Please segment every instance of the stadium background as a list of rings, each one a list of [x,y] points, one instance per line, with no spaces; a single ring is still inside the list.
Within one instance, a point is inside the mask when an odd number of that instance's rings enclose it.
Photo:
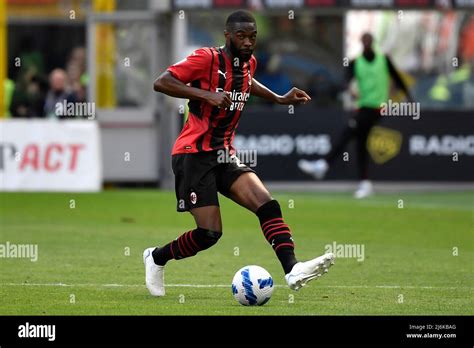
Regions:
[[[251,148],[258,152],[258,170],[264,181],[285,184],[303,183],[306,188],[312,179],[296,168],[299,158],[316,158],[326,153],[355,106],[344,86],[344,62],[355,57],[361,49],[358,37],[367,30],[374,34],[378,49],[390,55],[421,107],[420,120],[409,117],[386,117],[369,139],[368,148],[371,155],[371,177],[379,181],[472,182],[474,143],[472,128],[474,87],[472,67],[474,59],[474,15],[468,1],[212,1],[109,1],[9,0],[3,3],[2,47],[0,77],[5,82],[0,91],[3,115],[10,122],[27,118],[42,122],[60,118],[44,110],[44,103],[49,89],[48,76],[54,68],[64,69],[68,76],[64,86],[77,101],[95,102],[94,127],[98,126],[95,171],[95,183],[84,184],[92,190],[100,189],[102,182],[113,184],[144,184],[172,189],[173,181],[169,158],[170,148],[179,131],[186,112],[185,100],[172,100],[152,91],[151,82],[171,63],[181,59],[197,47],[222,44],[223,21],[230,9],[242,7],[255,10],[259,26],[257,79],[281,94],[293,85],[307,90],[314,100],[309,106],[297,107],[291,115],[286,107],[270,105],[256,98],[252,99],[237,133],[236,144],[239,149]],[[5,137],[2,146],[2,164],[4,183],[20,169],[33,171],[24,180],[40,180],[36,189],[41,190],[45,180],[55,181],[54,172],[37,163],[15,162],[15,153],[24,152],[28,143],[14,144],[15,140]],[[327,178],[337,188],[356,178],[354,165],[341,159],[335,163]],[[69,176],[58,189],[72,189],[83,177],[79,163],[77,177]],[[22,134],[39,133],[29,124],[19,127]],[[24,189],[18,180],[2,187],[8,190]],[[46,151],[48,145],[43,143],[38,156]],[[66,163],[68,154],[64,151],[60,160]],[[395,92],[391,96],[393,100],[401,100]],[[51,175],[43,178],[41,171],[46,171]],[[79,150],[78,161],[84,157]]]
[[[193,315],[410,314],[422,315],[473,314],[473,186],[474,18],[472,1],[384,0],[230,1],[206,0],[154,1],[0,0],[0,111],[0,192],[0,206],[0,247],[8,242],[38,245],[38,260],[0,257],[0,315],[138,314]],[[223,25],[226,15],[237,7],[253,9],[258,21],[258,79],[280,93],[292,85],[308,90],[314,102],[290,109],[250,98],[237,133],[236,146],[257,150],[257,171],[281,204],[285,219],[292,228],[299,258],[303,260],[322,254],[328,244],[365,246],[365,260],[341,256],[325,279],[297,293],[288,291],[271,247],[267,246],[254,216],[225,198],[220,200],[225,233],[214,249],[166,266],[167,297],[157,299],[149,296],[144,285],[142,255],[144,248],[171,240],[193,226],[191,215],[175,213],[174,180],[170,167],[170,150],[186,115],[185,102],[152,92],[153,81],[170,64],[181,59],[198,46],[223,44]],[[326,180],[316,183],[299,171],[295,163],[301,158],[313,158],[326,153],[355,106],[343,87],[344,62],[359,52],[359,35],[367,29],[374,33],[379,49],[389,53],[421,105],[421,117],[385,117],[370,139],[371,176],[375,181],[376,195],[365,200],[352,199],[356,176],[353,161],[335,163]],[[262,308],[244,308],[233,300],[229,285],[236,270],[247,264],[259,264],[273,275],[276,289],[271,301]],[[50,74],[57,68],[67,71],[54,77],[62,98],[90,103],[95,112],[90,119],[72,113],[59,117],[44,105],[51,96]]]

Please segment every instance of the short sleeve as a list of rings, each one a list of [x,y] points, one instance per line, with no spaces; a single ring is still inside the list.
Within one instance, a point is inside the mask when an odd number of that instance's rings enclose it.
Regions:
[[[211,50],[207,48],[202,48],[195,51],[190,55],[184,59],[178,62],[171,66],[167,69],[173,76],[182,82],[187,84],[195,80],[201,79],[205,77],[209,74],[209,72],[212,56]]]

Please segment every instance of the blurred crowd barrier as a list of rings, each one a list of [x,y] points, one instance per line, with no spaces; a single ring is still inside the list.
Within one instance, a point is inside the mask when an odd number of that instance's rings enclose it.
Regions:
[[[283,93],[295,85],[308,91],[317,106],[351,106],[347,101],[346,62],[360,54],[360,37],[364,31],[373,33],[377,48],[390,56],[423,109],[474,109],[474,13],[464,10],[433,10],[429,8],[410,10],[346,10],[335,5],[338,9],[331,12],[317,11],[304,11],[268,10],[264,7],[254,12],[258,23],[258,40],[256,54],[258,61],[256,78],[278,93]],[[86,39],[87,19],[93,12],[120,13],[147,9],[146,2],[103,0],[40,0],[36,2],[17,0],[7,0],[0,9],[0,19],[8,20],[5,33],[7,37],[0,46],[1,63],[8,66],[3,75],[4,85],[1,89],[4,98],[3,117],[38,117],[55,118],[54,106],[58,101],[79,102],[86,101],[91,80],[87,70],[88,65],[94,65],[96,92],[92,101],[100,107],[110,108],[147,105],[153,96],[150,83],[160,71],[150,71],[149,63],[157,54],[149,44],[153,30],[139,21],[97,25],[95,32],[95,57],[88,56]],[[188,10],[182,19],[187,23],[179,54],[181,58],[198,47],[223,45],[223,24],[229,11],[213,11],[198,9]],[[159,51],[171,46],[176,39],[169,28],[170,22],[157,19],[155,25],[160,33]],[[179,6],[190,2],[165,2],[171,4],[169,16],[177,15]],[[160,61],[160,68],[174,63],[171,54],[164,61]],[[266,103],[254,98],[251,103]],[[394,90],[393,99],[400,98]]]
[[[259,121],[282,110],[258,98],[251,98],[239,128],[236,144],[256,146],[260,154],[259,170],[264,180],[309,180],[300,172],[295,172],[297,159],[317,157],[327,151],[354,107],[353,90],[349,91],[347,77],[347,63],[361,53],[360,37],[365,31],[373,34],[377,50],[389,56],[421,107],[421,121],[399,119],[387,120],[389,130],[378,130],[369,145],[377,178],[391,180],[466,180],[467,166],[461,171],[444,172],[422,171],[428,176],[391,170],[395,166],[410,163],[436,166],[454,153],[472,159],[472,133],[467,125],[474,109],[474,15],[468,1],[432,0],[410,4],[410,0],[383,0],[383,11],[376,1],[353,0],[295,1],[235,0],[230,3],[225,1],[165,0],[136,1],[132,0],[0,0],[0,117],[14,123],[17,119],[31,119],[27,122],[76,119],[98,121],[100,168],[103,180],[117,182],[156,182],[165,187],[173,187],[173,178],[169,162],[171,147],[185,119],[187,101],[169,98],[153,92],[152,82],[166,67],[183,58],[199,47],[223,45],[225,17],[237,7],[252,9],[258,24],[258,39],[255,54],[258,61],[255,78],[281,95],[294,85],[305,90],[312,96],[312,103],[290,125],[287,117],[273,123],[275,127],[270,135]],[[68,146],[55,147],[46,146],[38,152],[49,153],[51,163],[68,152]],[[341,166],[333,172],[333,179],[352,178],[351,169]],[[285,177],[275,177],[274,163],[281,163],[282,158],[288,167]],[[398,90],[392,89],[390,98],[395,101],[403,100]],[[426,149],[411,153],[411,143]],[[3,148],[4,158],[16,156]],[[40,126],[35,127],[23,134],[39,132]],[[15,148],[25,148],[25,144],[16,144]],[[20,131],[14,131],[16,137],[22,136]],[[1,144],[7,144],[2,133]],[[26,171],[36,171],[31,165]]]

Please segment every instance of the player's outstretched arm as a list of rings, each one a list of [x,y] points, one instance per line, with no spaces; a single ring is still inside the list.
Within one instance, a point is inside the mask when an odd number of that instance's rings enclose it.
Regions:
[[[289,105],[292,104],[306,104],[311,99],[308,94],[304,91],[294,87],[284,95],[282,96],[275,93],[259,82],[253,78],[252,81],[251,94],[279,104]]]
[[[153,86],[155,91],[163,93],[173,97],[204,101],[214,106],[225,108],[230,107],[232,102],[229,96],[225,92],[216,93],[189,86],[177,79],[169,72],[167,70],[156,79]]]
[[[413,102],[414,100],[408,88],[402,78],[400,74],[395,67],[391,60],[389,56],[387,54],[386,58],[390,76],[394,81],[397,87],[404,92],[409,102]]]

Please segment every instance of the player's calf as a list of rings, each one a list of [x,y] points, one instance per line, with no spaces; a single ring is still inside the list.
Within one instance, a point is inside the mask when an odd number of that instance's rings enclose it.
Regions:
[[[256,214],[259,218],[261,227],[265,237],[272,246],[284,270],[285,274],[289,273],[297,262],[294,252],[294,244],[289,227],[284,221],[282,215],[279,203],[275,200],[272,200],[262,205],[257,211]]]
[[[197,227],[196,229],[186,232],[173,241],[160,248],[156,248],[152,253],[153,258],[156,264],[163,266],[170,260],[173,259],[178,260],[196,255],[200,251],[205,250],[217,243],[222,234],[220,231],[213,231]]]

